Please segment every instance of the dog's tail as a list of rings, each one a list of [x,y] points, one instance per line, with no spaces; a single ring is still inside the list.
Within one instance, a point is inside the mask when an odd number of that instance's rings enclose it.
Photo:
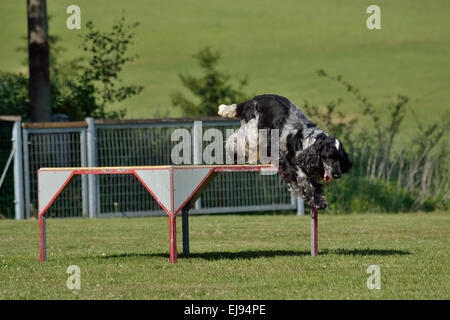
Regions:
[[[218,115],[219,115],[226,118],[237,118],[237,105],[235,104],[229,105],[221,104],[218,108]]]

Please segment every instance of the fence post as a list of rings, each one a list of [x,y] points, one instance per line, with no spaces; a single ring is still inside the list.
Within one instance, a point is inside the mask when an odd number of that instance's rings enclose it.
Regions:
[[[291,188],[289,188],[291,197],[291,205],[296,207],[296,215],[299,216],[305,216],[304,201],[301,197],[297,197],[294,192]]]
[[[297,216],[304,216],[305,214],[304,204],[304,200],[302,198],[298,197],[297,197],[296,201],[297,207]]]
[[[203,163],[202,158],[203,160],[202,141],[203,134],[202,131],[202,121],[194,121],[193,128],[192,127],[193,133],[192,132],[193,158],[193,164],[197,165],[201,165]],[[201,204],[201,198],[198,198],[195,202],[194,207],[195,209],[199,209],[202,207]]]
[[[24,208],[25,210],[24,201],[24,190],[23,173],[22,144],[21,125],[21,121],[15,121],[13,127],[12,135],[12,139],[14,150],[14,168],[13,166],[14,174],[14,192],[15,214],[15,220],[23,220],[25,215]]]
[[[86,139],[87,149],[87,161],[89,167],[94,167],[98,166],[98,159],[97,138],[97,134],[95,125],[94,118],[88,117],[84,119],[88,123]],[[94,218],[98,215],[99,209],[99,192],[98,179],[97,175],[91,174],[88,177],[88,196],[89,218]]]
[[[89,215],[89,195],[88,176],[86,175],[82,175],[81,180],[82,178],[82,208],[83,212],[82,213],[83,217],[88,217]],[[87,152],[87,130],[88,129],[84,128],[83,129],[80,133],[80,158],[81,166],[83,167],[87,167],[88,165]]]
[[[23,140],[22,145],[23,143],[23,166],[25,197],[25,209],[24,211],[25,215],[25,219],[29,219],[31,215],[31,181],[30,170],[29,147],[29,135],[28,131],[25,127],[22,131],[23,137],[22,135]]]

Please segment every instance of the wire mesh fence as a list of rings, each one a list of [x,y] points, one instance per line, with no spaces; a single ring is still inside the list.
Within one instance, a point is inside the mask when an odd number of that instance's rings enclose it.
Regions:
[[[99,125],[97,129],[98,161],[98,166],[138,166],[161,165],[171,164],[171,146],[170,135],[174,128],[180,128],[180,126],[158,126],[152,125],[144,127],[142,126],[135,127],[115,125],[113,126],[103,126]],[[105,214],[118,214],[123,215],[127,212],[139,212],[146,211],[154,213],[162,213],[158,204],[141,183],[132,175],[99,175],[99,199],[100,215]],[[191,128],[183,126],[187,129]]]
[[[201,199],[201,207],[210,209],[215,208],[234,208],[235,211],[246,209],[250,209],[257,206],[272,206],[275,208],[280,205],[287,205],[291,203],[291,195],[286,185],[278,174],[270,175],[262,175],[258,172],[237,172],[218,175],[208,188],[204,192]],[[220,131],[225,142],[226,136],[226,129],[237,129],[240,123],[228,124],[206,122],[203,126],[203,131],[213,128]],[[202,151],[206,148],[210,141],[203,141],[202,146]],[[224,147],[222,154],[226,155]]]
[[[81,154],[82,154],[81,135],[84,129],[78,129],[74,128],[69,130],[54,129],[38,130],[40,129],[27,130],[24,138],[25,148],[25,160],[26,180],[28,179],[29,190],[28,195],[28,216],[37,217],[38,201],[38,181],[37,173],[40,167],[79,167],[83,165]],[[49,217],[74,217],[83,215],[83,205],[81,177],[75,176],[57,198],[47,213]]]
[[[171,157],[171,150],[179,141],[172,141],[171,136],[175,129],[185,129],[192,134],[194,121],[134,123],[103,123],[99,120],[92,129],[87,127],[31,129],[23,128],[24,144],[24,174],[26,194],[25,199],[28,217],[37,215],[37,170],[42,167],[117,166],[145,166],[173,164]],[[87,181],[87,176],[74,176],[47,212],[49,217],[71,217],[90,216],[88,202],[95,196],[97,211],[94,216],[139,216],[164,214],[156,201],[133,175],[98,175],[95,191]],[[278,174],[272,175],[262,175],[256,171],[243,173],[225,173],[218,175],[204,192],[191,213],[210,213],[273,210],[295,209],[296,205],[286,185]],[[204,131],[214,127],[224,134],[226,129],[236,129],[239,125],[238,121],[209,121],[204,123]],[[88,156],[89,143],[93,143],[95,155],[93,164]],[[208,145],[209,141],[202,141],[202,150]],[[93,137],[87,133],[95,128]]]

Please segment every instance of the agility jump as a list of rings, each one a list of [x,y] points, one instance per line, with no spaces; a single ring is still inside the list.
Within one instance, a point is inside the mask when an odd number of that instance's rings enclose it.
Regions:
[[[189,254],[189,237],[188,214],[189,209],[219,172],[245,172],[264,171],[271,172],[279,170],[271,165],[170,165],[168,166],[145,166],[123,167],[91,167],[69,168],[41,168],[38,172],[38,194],[40,241],[40,262],[47,261],[46,244],[46,220],[45,213],[73,176],[79,174],[134,174],[154,198],[169,217],[170,247],[170,263],[177,263],[176,217],[182,211],[183,254]],[[311,256],[318,256],[318,213],[314,208],[311,218]]]

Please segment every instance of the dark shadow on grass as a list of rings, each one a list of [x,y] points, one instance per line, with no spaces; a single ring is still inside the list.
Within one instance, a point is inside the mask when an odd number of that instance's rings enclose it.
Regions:
[[[202,259],[210,261],[213,261],[225,259],[229,260],[244,259],[248,260],[258,258],[264,258],[288,256],[310,256],[310,251],[278,250],[260,250],[256,251],[221,252],[195,252],[185,255],[179,252],[178,257],[184,259]],[[404,255],[412,254],[410,252],[393,249],[371,249],[367,248],[365,249],[325,249],[319,250],[319,256],[324,255],[377,256]],[[123,253],[119,254],[115,254],[102,256],[97,258],[107,259],[122,258],[145,257],[151,258],[154,257],[160,257],[169,259],[169,253]]]
[[[280,250],[263,250],[261,251],[250,251],[228,252],[197,252],[186,255],[179,253],[178,257],[182,259],[202,259],[212,261],[225,259],[229,260],[242,259],[251,259],[265,257],[290,256],[301,256],[310,255],[310,251],[302,251]],[[169,259],[169,253],[120,253],[122,254],[117,254],[101,256],[98,256],[98,258],[107,259],[137,257],[161,257]]]
[[[355,249],[327,249],[319,250],[319,255],[325,255],[329,254],[344,255],[367,256],[380,256],[401,255],[407,255],[412,253],[405,251],[393,249],[371,249],[369,248],[359,249],[353,248]]]

